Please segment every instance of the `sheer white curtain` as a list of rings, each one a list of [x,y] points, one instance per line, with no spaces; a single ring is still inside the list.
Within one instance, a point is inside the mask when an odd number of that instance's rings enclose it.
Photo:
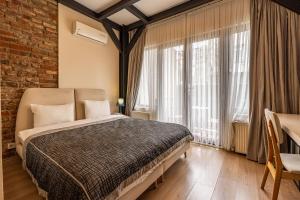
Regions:
[[[187,66],[189,67],[189,96],[189,127],[193,133],[197,142],[223,147],[231,150],[233,137],[232,122],[237,121],[248,121],[249,95],[249,86],[248,82],[249,72],[249,52],[250,48],[249,44],[250,36],[249,31],[250,27],[249,22],[250,9],[248,0],[225,0],[187,14],[187,31],[189,32],[188,43],[189,47],[187,56],[189,62]]]
[[[199,38],[190,40],[188,59],[190,60],[189,66],[189,89],[188,93],[190,98],[189,99],[188,111],[189,117],[189,126],[195,137],[195,141],[206,144],[219,145],[220,105],[220,83],[219,85],[220,77],[220,39],[215,37],[207,38]]]
[[[188,126],[195,137],[195,141],[200,143],[223,147],[227,149],[231,149],[233,135],[232,122],[237,120],[248,121],[249,93],[249,42],[250,38],[249,31],[249,15],[250,9],[248,0],[223,0],[174,18],[170,20],[148,27],[146,38],[146,46],[138,99],[137,107],[144,107],[153,113],[153,118],[162,121],[179,123]]]
[[[151,111],[152,119],[160,120],[160,121],[184,124],[186,120],[184,116],[185,105],[184,100],[185,75],[184,68],[184,58],[185,28],[186,20],[185,16],[180,16],[164,23],[152,26],[147,31],[143,65],[139,90],[136,108],[139,109],[144,108]]]

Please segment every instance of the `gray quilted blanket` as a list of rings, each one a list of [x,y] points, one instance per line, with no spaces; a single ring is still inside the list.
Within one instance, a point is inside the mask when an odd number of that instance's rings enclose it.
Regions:
[[[25,151],[25,160],[24,164],[27,170],[41,190],[46,194],[49,200],[53,200],[66,199],[70,200],[83,199],[98,200],[105,199],[115,199],[118,194],[117,190],[120,185],[129,184],[133,182],[139,176],[136,176],[152,168],[167,152],[185,142],[191,141],[193,137],[187,128],[180,125],[153,121],[147,121],[129,118],[122,118],[116,120],[63,130],[59,130],[48,134],[42,134],[31,138],[26,142]]]

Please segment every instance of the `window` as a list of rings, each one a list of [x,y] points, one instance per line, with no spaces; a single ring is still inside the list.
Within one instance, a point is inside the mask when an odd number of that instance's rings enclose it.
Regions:
[[[240,120],[247,121],[248,117],[249,99],[249,45],[250,35],[249,31],[242,31],[229,34],[223,34],[209,38],[202,39],[200,38],[184,44],[172,44],[145,49],[137,103],[136,108],[144,108],[153,112],[157,120],[182,124],[188,126],[194,135],[197,142],[219,146],[221,132],[227,117],[232,112],[231,121]],[[188,53],[185,52],[185,45],[188,50]]]
[[[232,0],[214,4],[171,19],[147,28],[146,43],[146,48],[144,52],[144,58],[136,108],[144,108],[151,112],[154,119],[165,122],[177,123],[187,126],[193,134],[196,142],[217,146],[221,146],[229,150],[232,146],[232,121],[248,121],[249,99],[249,53],[250,47],[249,0]]]
[[[229,67],[229,71],[233,86],[231,86],[234,94],[231,96],[236,99],[231,99],[231,102],[235,102],[234,109],[235,114],[234,119],[237,121],[248,121],[249,103],[249,55],[250,43],[249,45],[250,37],[250,31],[244,31],[242,32],[235,33],[231,35],[232,51],[232,61],[229,62],[233,64]],[[243,100],[237,100],[242,97]]]
[[[249,41],[250,35],[248,31],[223,34],[217,37],[203,39],[199,38],[185,44],[181,44],[160,46],[155,48],[145,49],[137,103],[136,107],[151,110],[155,115],[157,120],[182,124],[187,125],[195,136],[195,140],[201,143],[220,146],[220,133],[229,113],[233,113],[232,120],[247,120],[248,116],[249,100]],[[189,49],[189,53],[185,53],[185,46]]]
[[[145,49],[144,54],[144,58],[140,81],[140,83],[137,101],[135,108],[138,109],[144,109],[153,111],[157,119],[161,121],[183,124],[183,98],[184,82],[183,78],[184,73],[183,69],[184,59],[184,45],[174,45],[160,46],[156,48]]]
[[[156,76],[157,72],[158,56],[158,49],[156,48],[149,48],[144,50],[144,56],[143,65],[141,70],[140,81],[138,96],[137,101],[135,108],[137,109],[141,109],[142,108],[148,110],[152,107],[154,107],[155,99],[157,99],[156,92],[157,77]]]
[[[189,127],[195,136],[197,142],[220,146],[220,136],[227,119],[232,112],[231,121],[247,121],[248,117],[249,99],[249,42],[250,36],[249,31],[227,34],[220,34],[220,36],[209,39],[192,41],[191,52],[190,90],[189,119]]]
[[[158,120],[166,122],[171,122],[176,123],[183,124],[184,119],[183,118],[183,99],[184,95],[183,92],[184,88],[183,79],[184,71],[183,73],[184,50],[184,45],[180,45],[176,46],[167,47],[162,49],[161,72],[161,78],[159,79],[161,87],[160,100],[158,105],[159,109]]]
[[[191,100],[189,108],[190,118],[190,127],[192,132],[196,135],[201,135],[201,137],[195,137],[198,142],[209,144],[216,144],[219,140],[218,136],[219,120],[219,97],[220,99],[219,90],[219,52],[220,38],[213,38],[211,39],[197,41],[192,43],[191,56],[192,62],[191,67],[190,94]]]

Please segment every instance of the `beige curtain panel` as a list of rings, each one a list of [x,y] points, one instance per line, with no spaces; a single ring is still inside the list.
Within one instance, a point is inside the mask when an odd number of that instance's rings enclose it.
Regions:
[[[252,160],[257,161],[261,163],[265,162],[266,154],[264,113],[264,109],[268,108],[273,111],[283,113],[300,113],[300,92],[299,81],[297,75],[297,70],[299,69],[300,59],[300,16],[285,8],[269,0],[251,0],[251,38],[250,73],[250,122],[249,133],[248,152],[247,157]]]
[[[206,35],[219,34],[218,30],[219,31],[232,28],[232,29],[236,30],[240,29],[240,25],[244,24],[248,24],[250,20],[250,0],[225,0],[221,1],[216,1],[210,5],[204,7],[188,13],[187,21],[188,37],[202,37]],[[243,31],[244,27],[239,31]]]
[[[176,42],[184,40],[186,37],[186,15],[179,15],[167,20],[157,23],[150,25],[147,28],[146,41],[145,47],[148,48],[155,47],[169,43],[176,43]]]
[[[154,24],[148,26],[147,29],[146,42],[145,47],[149,48],[170,43],[180,42],[185,39],[190,38],[208,35],[211,36],[212,34],[222,30],[230,28],[237,29],[237,25],[248,24],[250,19],[249,11],[250,9],[250,5],[249,0],[217,0],[212,3],[188,12],[184,13]]]
[[[128,73],[128,82],[127,86],[126,103],[126,107],[125,114],[130,116],[132,111],[133,110],[136,103],[138,90],[139,86],[140,76],[143,60],[144,48],[145,44],[146,32],[145,29],[143,32],[136,43],[134,47],[131,51],[129,58]]]

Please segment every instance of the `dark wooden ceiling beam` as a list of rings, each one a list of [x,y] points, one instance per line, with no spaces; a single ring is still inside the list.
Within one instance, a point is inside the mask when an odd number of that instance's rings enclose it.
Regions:
[[[109,24],[113,29],[120,31],[122,27],[122,26],[108,19],[104,19],[100,22],[105,23]]]
[[[129,54],[139,38],[146,26],[144,25],[143,25],[137,29],[135,33],[128,46],[127,50],[127,54]]]
[[[300,0],[271,0],[293,11],[299,14],[300,14]]]
[[[169,9],[161,12],[152,16],[148,17],[149,20],[147,24],[150,24],[164,19],[186,11],[194,8],[211,2],[215,0],[192,0],[194,1],[189,1],[185,3],[179,5]],[[140,21],[133,23],[127,26],[127,27],[129,31],[137,28],[145,24],[141,19]]]
[[[126,8],[130,13],[131,13],[141,20],[142,21],[147,24],[148,22],[149,21],[147,16],[142,12],[134,6],[132,5],[131,5]]]
[[[121,10],[126,8],[131,5],[141,0],[122,0],[117,3],[106,9],[97,14],[98,19],[100,19],[101,20],[106,18],[116,13]]]
[[[118,38],[112,28],[108,23],[104,22],[103,21],[103,25],[109,35],[113,42],[120,52],[122,51],[120,40]]]
[[[77,11],[78,12],[91,18],[102,23],[103,22],[107,23],[108,24],[113,28],[119,31],[122,29],[122,26],[108,19],[103,19],[101,20],[97,18],[97,13],[93,11],[79,3],[73,0],[58,0],[58,3],[60,3],[72,9]]]

